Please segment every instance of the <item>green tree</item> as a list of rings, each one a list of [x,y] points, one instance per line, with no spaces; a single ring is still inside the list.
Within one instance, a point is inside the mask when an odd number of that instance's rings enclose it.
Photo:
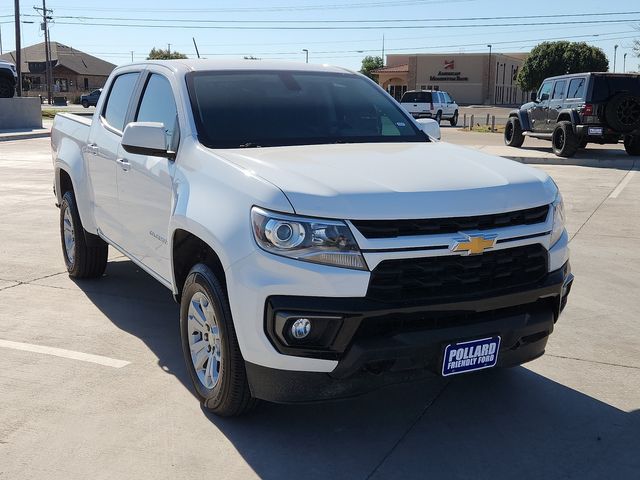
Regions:
[[[383,67],[383,61],[382,57],[378,56],[367,56],[362,60],[362,64],[360,72],[366,76],[373,79],[373,75],[371,72],[376,69]]]
[[[156,60],[179,59],[185,59],[188,57],[184,54],[179,52],[174,51],[170,51],[167,49],[157,49],[154,47],[150,52],[146,60]]]
[[[523,90],[528,91],[537,89],[544,79],[551,76],[584,72],[600,72],[607,71],[609,64],[606,56],[602,49],[580,42],[560,41],[556,42],[543,42],[535,47],[525,61],[517,76],[517,82]]]

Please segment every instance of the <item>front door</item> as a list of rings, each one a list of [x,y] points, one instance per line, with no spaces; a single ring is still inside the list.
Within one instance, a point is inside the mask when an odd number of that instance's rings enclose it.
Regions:
[[[84,153],[94,196],[94,214],[97,226],[104,235],[111,240],[118,243],[120,239],[119,205],[117,196],[116,173],[116,161],[122,133],[131,98],[140,72],[120,74],[112,83],[108,98],[100,116],[92,125],[87,146]]]
[[[547,120],[550,96],[553,85],[553,81],[547,81],[541,86],[537,94],[537,102],[529,111],[529,115],[531,120],[532,130],[536,132],[545,132],[547,129]]]
[[[172,191],[175,166],[174,161],[164,157],[148,156],[129,153],[121,149],[119,153],[120,160],[117,172],[118,195],[120,207],[120,215],[126,235],[122,245],[125,250],[162,278],[169,281],[171,277],[168,230],[172,207]],[[167,135],[167,145],[175,151],[179,136],[176,105],[169,79],[159,74],[151,73],[147,80],[133,121],[142,122],[159,122],[164,124]]]

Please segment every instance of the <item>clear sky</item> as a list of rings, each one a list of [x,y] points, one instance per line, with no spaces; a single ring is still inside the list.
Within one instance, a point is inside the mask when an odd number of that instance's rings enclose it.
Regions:
[[[208,58],[253,56],[261,58],[304,60],[303,49],[309,49],[309,62],[327,63],[358,69],[363,55],[381,55],[384,34],[386,53],[441,52],[449,53],[487,51],[487,44],[493,44],[493,52],[527,51],[540,41],[564,39],[587,42],[602,48],[609,57],[612,69],[614,45],[618,44],[617,71],[622,71],[623,54],[627,53],[626,70],[638,69],[639,59],[633,57],[631,46],[634,38],[640,39],[640,2],[636,0],[537,0],[533,1],[509,0],[264,0],[258,1],[236,0],[184,0],[171,2],[158,0],[112,0],[90,3],[78,0],[48,0],[47,7],[53,10],[54,21],[51,27],[51,39],[118,64],[128,63],[132,59],[144,59],[152,47],[170,48],[195,57],[192,37],[196,38],[201,55]],[[22,26],[23,46],[43,41],[34,6],[42,6],[41,2],[21,0],[22,22]],[[0,24],[4,53],[14,49],[13,6],[12,0],[0,0]],[[518,18],[532,15],[569,15],[555,18]],[[515,17],[510,19],[467,20],[473,17],[506,17]],[[612,15],[584,16],[601,13],[616,13]]]

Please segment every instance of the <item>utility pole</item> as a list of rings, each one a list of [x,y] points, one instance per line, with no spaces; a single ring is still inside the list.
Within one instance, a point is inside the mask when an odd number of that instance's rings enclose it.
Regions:
[[[14,3],[15,29],[16,60],[17,82],[16,89],[16,93],[18,97],[22,96],[22,73],[21,69],[22,65],[21,51],[20,10],[19,0],[15,0]]]
[[[487,103],[490,103],[491,93],[491,81],[490,83],[491,77],[491,63],[492,45],[488,43],[487,47],[489,48],[488,76],[487,95]]]
[[[616,62],[617,54],[618,44],[614,45],[614,63],[613,72],[616,73]]]
[[[196,42],[195,37],[192,37],[192,38],[196,52],[198,60],[199,59],[201,58],[199,52],[198,47]]]
[[[168,47],[168,54],[170,57],[171,53],[171,45],[169,42]]]
[[[50,105],[52,102],[52,79],[51,62],[50,47],[48,22],[51,18],[50,15],[54,11],[46,9],[46,0],[43,0],[42,4],[42,8],[34,7],[35,10],[42,14],[43,20],[41,27],[44,32],[45,42],[45,73],[47,88],[47,100]]]
[[[134,60],[134,51],[130,51],[131,55],[131,61],[133,64]]]
[[[309,59],[309,50],[307,49],[302,49],[303,53],[304,51],[306,55],[306,63],[308,63]]]
[[[626,73],[626,61],[627,53],[624,53],[623,58],[623,73]]]
[[[1,27],[2,25],[0,22],[0,55],[4,54],[3,53],[2,42],[2,31]]]
[[[382,65],[384,68],[385,64],[385,36],[383,33],[382,38]]]

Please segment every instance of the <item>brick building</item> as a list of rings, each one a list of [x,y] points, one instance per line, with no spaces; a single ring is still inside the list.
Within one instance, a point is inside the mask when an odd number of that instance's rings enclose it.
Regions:
[[[57,42],[50,42],[52,75],[52,91],[54,95],[65,96],[71,101],[81,94],[103,87],[108,77],[115,65],[83,52]],[[46,94],[46,64],[45,43],[44,42],[24,48],[21,52],[22,61],[23,95],[32,96]],[[0,56],[0,59],[15,62],[15,51]]]

